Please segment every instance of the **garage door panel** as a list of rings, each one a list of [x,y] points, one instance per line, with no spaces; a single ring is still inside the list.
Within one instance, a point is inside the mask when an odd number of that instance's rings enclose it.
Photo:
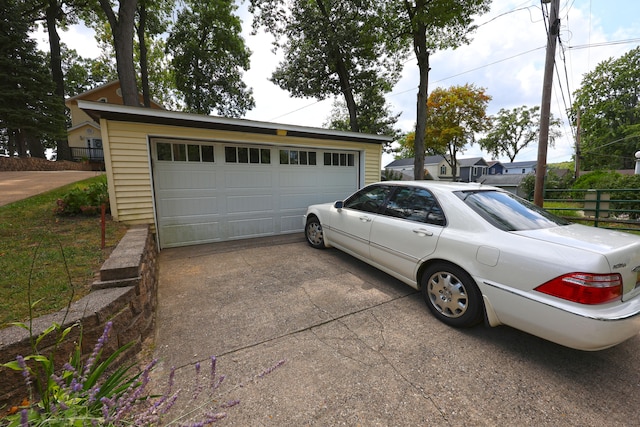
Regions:
[[[257,237],[272,235],[275,233],[274,221],[274,217],[265,217],[257,218],[249,218],[234,220],[233,219],[228,221],[227,232],[227,239],[237,239]]]
[[[227,196],[227,213],[231,214],[259,212],[269,212],[274,209],[273,202],[273,198],[269,195],[264,195],[250,194],[252,195],[234,196]]]
[[[177,197],[175,198],[162,198],[160,202],[159,202],[164,218],[170,218],[180,216],[186,217],[193,216],[216,214],[218,213],[216,197],[202,197],[194,198]]]
[[[225,172],[225,187],[228,189],[237,189],[258,188],[262,189],[272,187],[272,181],[273,177],[271,172],[261,172],[247,171],[243,172],[239,171],[233,171],[231,172]]]
[[[193,219],[187,223],[178,221],[176,217],[163,227],[164,239],[170,244],[176,245],[187,244],[193,244],[193,242],[207,241],[211,240],[211,236],[216,236],[220,234],[220,223],[217,221],[211,221],[193,222]]]
[[[164,140],[162,159],[158,160],[157,150],[152,140],[154,185],[160,247],[170,247],[298,232],[302,232],[302,218],[308,205],[343,199],[358,188],[359,156],[354,152],[342,157],[356,159],[347,166],[332,150],[330,164],[326,164],[327,158],[321,149],[313,150],[286,149],[288,156],[280,156],[281,147],[260,147],[261,157],[241,160],[240,156],[231,160],[225,156],[229,145],[218,143],[208,143],[208,154],[213,146],[214,153],[206,158],[200,157],[175,160],[165,146],[177,143]],[[181,141],[176,144],[196,145],[201,144],[203,148],[207,142]],[[238,154],[246,145],[237,144]],[[316,154],[312,163],[312,150]]]

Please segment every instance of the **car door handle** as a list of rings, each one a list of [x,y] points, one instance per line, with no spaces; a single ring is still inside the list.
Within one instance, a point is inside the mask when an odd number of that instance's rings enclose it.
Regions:
[[[360,221],[365,222],[370,222],[372,221],[370,217],[364,216],[359,217]]]
[[[414,229],[413,232],[421,236],[433,236],[433,232],[430,231],[425,229],[419,228],[421,229]]]

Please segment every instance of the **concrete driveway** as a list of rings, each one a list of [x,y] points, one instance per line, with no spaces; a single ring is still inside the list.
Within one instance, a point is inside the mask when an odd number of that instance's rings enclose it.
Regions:
[[[4,205],[36,195],[75,182],[95,176],[102,172],[91,171],[0,171],[0,206]]]
[[[221,425],[248,426],[349,426],[532,425],[629,426],[640,424],[640,338],[635,338],[609,350],[593,353],[570,350],[507,327],[458,330],[445,326],[430,315],[419,292],[337,250],[313,250],[299,236],[286,237],[163,250],[159,257],[160,269],[159,302],[155,356],[162,360],[155,374],[157,380],[166,381],[171,366],[176,367],[176,387],[182,388],[181,396],[167,421],[184,412],[185,419],[223,410],[229,414]],[[204,392],[192,400],[193,391],[208,383],[209,356],[218,356],[217,372],[227,376],[212,398]],[[284,359],[285,364],[260,379],[257,374]],[[196,383],[194,366],[199,361],[202,365],[201,380]],[[220,406],[225,402],[238,399],[239,404],[226,410]]]

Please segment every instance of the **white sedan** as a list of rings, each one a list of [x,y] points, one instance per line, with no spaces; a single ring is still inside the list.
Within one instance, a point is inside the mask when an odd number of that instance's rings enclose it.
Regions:
[[[470,327],[484,320],[491,326],[504,324],[571,348],[586,350],[599,350],[613,346],[635,336],[640,330],[640,236],[570,223],[503,190],[478,184],[446,183],[430,181],[400,181],[371,184],[342,201],[309,206],[304,219],[306,240],[315,248],[334,247],[362,260],[420,290],[429,309],[442,322],[455,327]]]

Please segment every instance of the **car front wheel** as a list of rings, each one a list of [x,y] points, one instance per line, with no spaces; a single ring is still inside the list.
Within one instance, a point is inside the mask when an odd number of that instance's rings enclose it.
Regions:
[[[446,263],[437,263],[427,268],[422,277],[421,289],[423,297],[430,310],[436,318],[448,325],[456,327],[472,327],[481,321],[483,313],[482,297],[480,292],[470,275],[460,268],[454,265]]]
[[[305,230],[305,234],[307,242],[313,247],[317,249],[325,248],[324,242],[322,226],[317,218],[318,217],[310,217],[306,223]]]

